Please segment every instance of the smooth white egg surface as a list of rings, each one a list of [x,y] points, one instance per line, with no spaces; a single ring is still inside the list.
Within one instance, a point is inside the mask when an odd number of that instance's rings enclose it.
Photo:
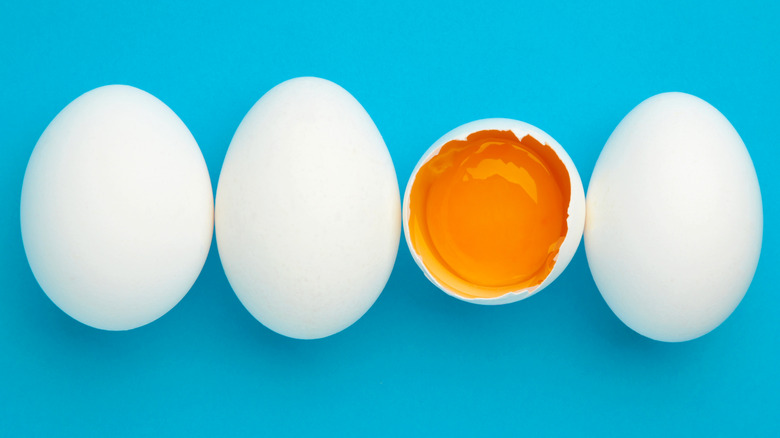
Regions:
[[[95,89],[77,98],[59,113],[42,134],[31,155],[24,178],[21,199],[21,228],[24,246],[30,266],[41,288],[60,309],[84,324],[107,330],[127,330],[152,322],[174,307],[192,286],[201,271],[210,247],[213,227],[213,195],[206,164],[197,144],[187,128],[172,110],[152,95],[131,86],[111,85]]]
[[[515,120],[495,118],[475,121],[461,126],[442,136],[424,153],[410,177],[405,193],[403,207],[405,236],[413,258],[429,280],[449,295],[471,303],[492,305],[516,302],[543,290],[561,274],[572,258],[581,240],[585,218],[585,196],[579,173],[566,151],[547,133],[529,124]]]
[[[704,335],[719,325],[732,313],[746,293],[757,266],[761,248],[763,223],[762,202],[756,173],[746,147],[734,128],[720,112],[703,100],[685,93],[663,93],[645,100],[626,116],[611,135],[599,157],[588,188],[586,225],[584,234],[587,257],[595,282],[608,305],[625,324],[642,335],[661,341],[685,341]]]
[[[218,183],[215,214],[217,245],[225,273],[236,295],[253,316],[269,328],[286,336],[303,339],[322,338],[341,331],[355,322],[371,307],[385,286],[393,267],[400,239],[400,197],[393,163],[381,135],[363,107],[344,89],[325,79],[305,77],[287,81],[273,88],[256,103],[241,122],[228,149]]]

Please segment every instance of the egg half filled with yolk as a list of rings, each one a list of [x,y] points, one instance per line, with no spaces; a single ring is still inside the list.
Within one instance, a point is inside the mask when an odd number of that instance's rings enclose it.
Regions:
[[[410,179],[404,204],[404,222],[408,244],[418,264],[437,286],[454,297],[485,304],[498,304],[519,300],[539,290],[557,276],[570,259],[580,241],[584,219],[584,195],[581,182],[572,162],[560,146],[545,133],[524,123],[505,119],[489,119],[465,125],[444,136],[425,154]]]

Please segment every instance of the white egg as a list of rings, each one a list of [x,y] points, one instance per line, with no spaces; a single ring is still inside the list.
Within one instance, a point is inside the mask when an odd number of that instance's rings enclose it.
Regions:
[[[273,88],[256,103],[241,122],[228,149],[218,184],[215,213],[217,244],[224,270],[235,293],[252,315],[270,329],[289,337],[305,339],[322,338],[341,331],[355,322],[371,307],[383,289],[393,268],[400,237],[400,203],[398,185],[391,157],[378,130],[362,106],[344,88],[323,79],[307,77],[289,80]]]
[[[66,313],[84,324],[107,330],[127,330],[152,322],[174,307],[192,286],[203,267],[210,246],[213,227],[213,195],[206,164],[196,142],[184,124],[171,109],[150,94],[129,86],[113,85],[98,88],[82,95],[61,111],[44,131],[34,149],[25,173],[21,198],[21,231],[27,258],[37,281],[51,300]]]
[[[761,247],[763,218],[761,196],[755,170],[747,150],[737,132],[722,114],[702,99],[683,93],[663,93],[647,99],[631,111],[620,123],[607,141],[595,167],[588,190],[585,241],[587,257],[595,282],[608,305],[625,324],[642,335],[661,341],[685,341],[704,335],[722,323],[738,305],[748,288],[756,268]]]
[[[408,182],[403,203],[403,225],[408,246],[416,263],[430,281],[447,294],[470,303],[493,305],[511,303],[528,297],[544,289],[560,275],[571,260],[581,240],[585,218],[585,196],[580,176],[572,160],[558,142],[542,130],[521,121],[496,118],[467,123],[442,136],[421,157]]]

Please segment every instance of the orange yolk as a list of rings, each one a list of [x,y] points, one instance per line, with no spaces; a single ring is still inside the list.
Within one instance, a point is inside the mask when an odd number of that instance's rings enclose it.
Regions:
[[[410,192],[409,228],[412,245],[433,277],[447,289],[467,298],[491,298],[537,286],[550,274],[567,231],[567,213],[570,195],[569,175],[565,167],[552,149],[528,135],[519,140],[511,131],[488,130],[473,133],[464,140],[454,140],[447,143],[419,169]]]

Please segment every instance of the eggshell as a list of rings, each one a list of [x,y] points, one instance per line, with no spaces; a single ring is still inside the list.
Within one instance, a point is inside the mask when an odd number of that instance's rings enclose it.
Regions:
[[[341,331],[355,322],[371,307],[383,289],[393,268],[400,237],[400,198],[394,167],[382,137],[364,108],[344,89],[324,79],[306,77],[289,80],[273,88],[255,104],[240,124],[228,149],[219,180],[216,201],[216,232],[218,249],[227,278],[239,299],[252,315],[269,328],[288,337],[305,339],[322,338]]]
[[[762,202],[756,173],[747,150],[737,132],[721,113],[702,99],[683,93],[663,93],[647,99],[631,111],[620,123],[607,141],[595,167],[588,190],[585,241],[587,257],[594,279],[608,305],[625,324],[642,335],[658,340],[673,342],[690,340],[706,334],[724,321],[738,305],[749,286],[758,262],[762,238]]]
[[[497,305],[515,302],[529,297],[542,290],[550,284],[562,273],[573,257],[581,240],[585,221],[585,200],[584,189],[578,172],[573,162],[561,145],[548,134],[535,126],[516,120],[501,118],[492,118],[474,121],[457,127],[440,138],[422,155],[411,175],[405,191],[403,209],[403,224],[407,245],[416,263],[430,281],[440,289],[451,296],[471,303],[487,305]],[[566,219],[568,230],[557,256],[554,267],[542,283],[537,286],[512,292],[493,298],[468,298],[442,284],[433,276],[425,265],[421,256],[415,249],[411,241],[409,229],[410,211],[410,193],[416,177],[421,167],[439,152],[446,143],[455,140],[465,140],[470,134],[484,130],[512,131],[519,138],[529,135],[552,149],[568,171],[570,179],[570,201]]]
[[[177,304],[194,283],[205,261],[210,246],[213,227],[213,195],[206,164],[196,142],[184,124],[171,109],[150,94],[129,86],[113,85],[95,89],[80,96],[60,112],[44,131],[34,149],[26,170],[21,197],[21,229],[24,246],[31,269],[42,289],[59,308],[82,323],[105,330],[125,330],[141,326],[157,319]]]

